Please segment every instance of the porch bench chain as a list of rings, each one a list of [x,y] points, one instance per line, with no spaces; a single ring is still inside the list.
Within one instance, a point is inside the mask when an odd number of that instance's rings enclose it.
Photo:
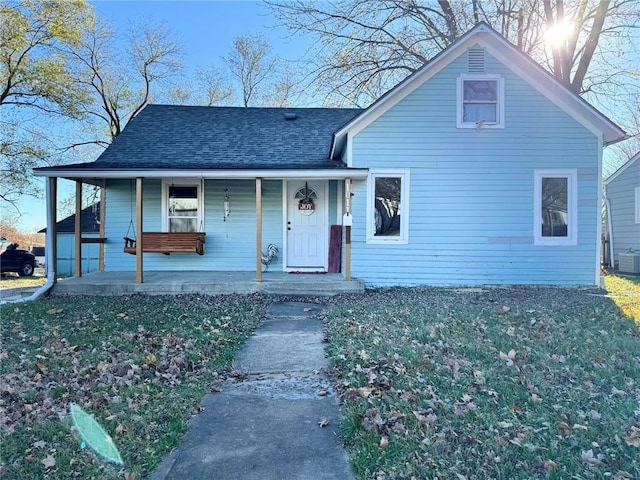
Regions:
[[[200,255],[204,254],[205,232],[142,232],[142,244],[143,252],[148,253],[162,253],[166,255],[173,253],[196,253]],[[136,253],[136,239],[132,239],[128,237],[124,237],[125,243],[124,252],[135,255]]]

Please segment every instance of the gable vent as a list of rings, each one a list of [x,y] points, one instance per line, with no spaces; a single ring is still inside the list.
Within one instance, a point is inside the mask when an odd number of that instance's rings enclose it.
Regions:
[[[467,50],[468,62],[468,73],[485,73],[485,49],[483,48],[474,47]]]

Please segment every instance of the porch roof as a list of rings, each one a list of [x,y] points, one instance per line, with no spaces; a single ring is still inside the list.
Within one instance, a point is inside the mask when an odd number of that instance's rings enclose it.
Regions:
[[[361,112],[361,109],[314,108],[260,108],[148,105],[133,119],[107,149],[94,162],[35,169],[36,176],[81,176],[96,177],[98,173],[116,172],[183,171],[199,176],[201,172],[273,170],[346,169],[342,161],[329,159],[333,133]],[[212,173],[206,176],[218,176]]]

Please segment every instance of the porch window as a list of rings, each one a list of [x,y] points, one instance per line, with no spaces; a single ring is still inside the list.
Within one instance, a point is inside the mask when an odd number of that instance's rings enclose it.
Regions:
[[[463,75],[458,78],[457,89],[457,103],[458,107],[457,118],[457,128],[504,128],[504,96],[503,79],[496,75]]]
[[[409,173],[404,171],[400,172],[394,171],[392,172],[374,172],[370,173],[368,184],[368,212],[367,243],[408,243],[408,199]]]
[[[200,184],[190,184],[184,183],[176,184],[168,182],[163,182],[163,231],[172,232],[195,232],[202,231],[201,225],[202,219],[202,204]]]
[[[577,245],[577,210],[576,171],[535,171],[534,219],[534,236],[536,244],[547,245]]]

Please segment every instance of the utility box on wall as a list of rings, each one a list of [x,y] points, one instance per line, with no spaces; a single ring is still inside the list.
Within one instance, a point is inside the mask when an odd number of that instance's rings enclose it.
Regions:
[[[640,254],[624,253],[619,253],[619,261],[618,270],[622,273],[632,273],[636,274],[640,273]]]

